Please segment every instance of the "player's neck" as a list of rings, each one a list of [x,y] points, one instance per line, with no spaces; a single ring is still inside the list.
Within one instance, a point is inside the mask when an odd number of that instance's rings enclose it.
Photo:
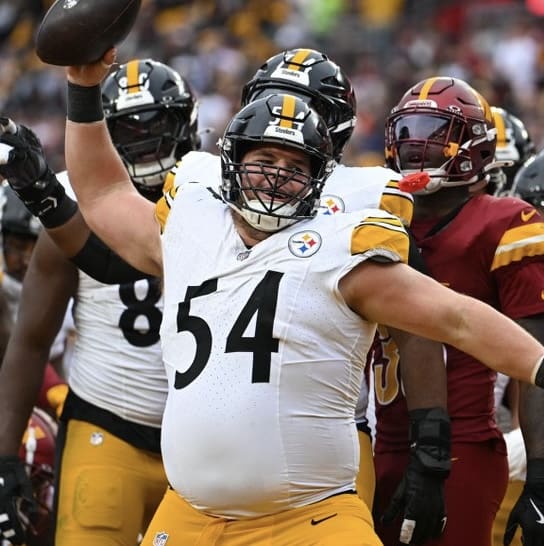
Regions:
[[[233,210],[231,212],[236,230],[247,248],[250,248],[272,235],[272,232],[265,232],[257,229],[250,225],[240,214]]]

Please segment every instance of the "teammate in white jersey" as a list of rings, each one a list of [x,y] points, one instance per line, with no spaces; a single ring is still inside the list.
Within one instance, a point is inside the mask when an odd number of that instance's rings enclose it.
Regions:
[[[47,353],[69,297],[75,297],[74,309],[77,337],[73,361],[69,376],[69,391],[62,414],[59,440],[62,444],[54,542],[56,546],[135,545],[139,534],[145,530],[167,487],[160,451],[160,427],[167,391],[167,384],[159,342],[159,329],[162,318],[162,297],[158,278],[138,274],[141,279],[133,282],[106,284],[93,280],[65,257],[46,234],[41,234],[24,285],[19,319],[0,372],[0,477],[10,486],[0,492],[0,528],[15,545],[24,542],[24,516],[18,519],[15,507],[23,485],[15,480],[17,465],[15,458],[43,370]],[[108,112],[109,129],[139,192],[153,203],[160,197],[165,174],[184,153],[198,146],[196,100],[187,82],[168,66],[146,59],[132,61],[114,71],[104,83],[103,93]],[[98,256],[81,254],[75,259],[78,264],[90,263]],[[115,282],[116,266],[104,272],[104,280]],[[57,176],[70,193],[66,173]],[[92,243],[97,253],[103,250],[95,237]]]
[[[544,384],[543,346],[513,323],[485,305],[455,293],[406,266],[408,241],[399,219],[378,210],[312,218],[332,158],[330,138],[321,120],[301,101],[292,96],[274,96],[251,103],[231,120],[222,143],[224,180],[220,196],[190,185],[171,196],[172,212],[166,217],[163,201],[157,210],[135,191],[111,142],[100,107],[98,83],[105,74],[103,63],[113,62],[113,50],[100,63],[67,69],[70,80],[66,154],[70,177],[88,225],[136,268],[163,277],[165,302],[161,334],[169,386],[162,438],[165,464],[170,482],[177,487],[167,494],[143,540],[143,544],[277,544],[379,544],[363,502],[347,492],[354,488],[358,449],[353,416],[366,351],[378,322],[450,343],[521,380]],[[17,178],[15,158],[10,182],[21,190],[25,183]],[[193,472],[179,471],[178,461],[194,463]],[[236,460],[248,464],[249,477],[235,465]],[[167,221],[161,238],[159,220]],[[256,465],[267,471],[256,475]]]

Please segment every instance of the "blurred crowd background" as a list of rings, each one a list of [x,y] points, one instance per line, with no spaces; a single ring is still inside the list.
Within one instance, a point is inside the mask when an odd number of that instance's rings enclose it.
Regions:
[[[408,87],[421,79],[436,75],[450,75],[466,79],[494,105],[503,107],[523,120],[539,150],[544,147],[544,0],[143,0],[136,27],[119,49],[118,61],[122,63],[136,57],[151,57],[170,65],[191,81],[200,103],[200,127],[203,132],[204,149],[213,151],[226,122],[238,108],[242,87],[267,57],[290,47],[314,47],[326,53],[346,70],[354,82],[358,104],[358,124],[344,159],[347,164],[381,164],[383,160],[383,126],[386,115]],[[64,169],[63,151],[65,102],[64,69],[43,64],[35,55],[33,46],[36,29],[53,0],[0,0],[0,112],[34,128],[44,143],[53,169]]]

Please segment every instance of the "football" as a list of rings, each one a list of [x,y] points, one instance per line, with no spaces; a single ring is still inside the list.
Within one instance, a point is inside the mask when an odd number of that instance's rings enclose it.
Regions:
[[[88,64],[99,60],[108,49],[121,43],[126,37],[134,25],[140,6],[140,0],[56,0],[50,7],[40,24],[36,37],[36,53],[43,62],[54,65],[64,66]]]

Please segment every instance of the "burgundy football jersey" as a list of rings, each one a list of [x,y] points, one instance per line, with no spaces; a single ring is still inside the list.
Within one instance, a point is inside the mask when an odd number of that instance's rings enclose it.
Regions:
[[[544,220],[533,207],[523,201],[512,198],[497,198],[487,195],[479,195],[469,200],[449,223],[437,230],[439,219],[421,221],[413,220],[411,228],[430,275],[444,285],[485,302],[512,318],[516,319],[544,312]],[[494,399],[493,392],[495,373],[465,353],[447,346],[448,409],[452,422],[452,441],[474,442],[501,436],[494,419]],[[377,425],[376,451],[406,450],[408,442],[407,412],[400,381],[398,350],[385,329],[379,328],[374,346],[374,367]]]

